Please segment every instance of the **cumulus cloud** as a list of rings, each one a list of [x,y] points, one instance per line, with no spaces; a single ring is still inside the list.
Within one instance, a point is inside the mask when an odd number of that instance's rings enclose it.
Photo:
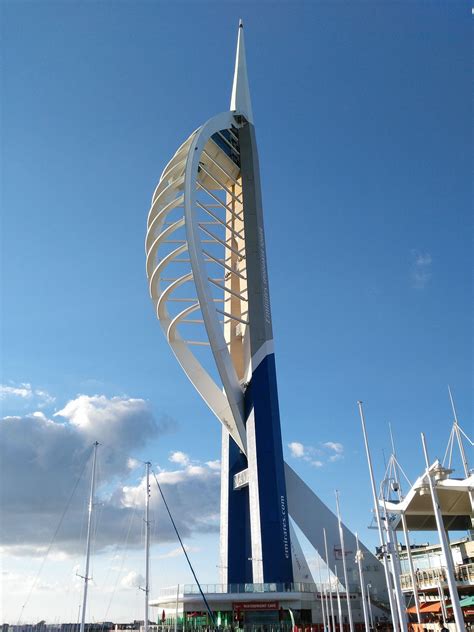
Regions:
[[[218,520],[220,489],[220,472],[204,463],[203,465],[189,465],[178,470],[161,470],[156,474],[156,478],[162,490],[181,535],[189,538],[194,532],[205,533],[218,532]],[[160,526],[158,537],[164,541],[174,540],[175,536],[152,475],[150,506]],[[125,486],[115,492],[114,503],[123,508],[129,509],[143,507],[146,483],[144,476],[138,484]]]
[[[175,451],[171,453],[169,457],[169,461],[185,466],[188,465],[190,460],[188,455],[185,453],[181,451]]]
[[[412,250],[411,255],[412,259],[411,268],[411,275],[413,287],[417,289],[424,289],[432,277],[432,256],[428,253],[422,253],[416,250]]]
[[[76,399],[69,401],[63,409],[55,413],[54,417],[63,417],[85,438],[92,442],[96,440],[108,446],[129,445],[135,448],[140,447],[157,434],[159,428],[151,412],[150,406],[145,400],[122,397],[112,397],[79,395]]]
[[[144,586],[145,582],[145,578],[140,574],[135,571],[130,571],[122,578],[121,583],[121,587],[127,589],[135,589]]]
[[[114,546],[122,540],[131,523],[129,546],[141,546],[143,509],[145,497],[145,482],[143,476],[136,480],[140,463],[128,456],[144,448],[149,440],[155,439],[172,427],[171,419],[155,420],[148,404],[143,400],[123,397],[80,396],[71,401],[52,419],[40,412],[27,415],[5,417],[0,422],[0,503],[2,507],[2,519],[0,523],[0,543],[6,553],[21,555],[43,555],[66,507],[66,512],[53,546],[52,554],[72,554],[82,550],[87,501],[89,490],[92,443],[98,439],[98,476],[95,550],[100,551]],[[179,469],[160,469],[157,476],[182,536],[187,539],[197,532],[205,533],[218,531],[217,517],[219,504],[219,471],[211,460],[210,465],[196,463],[180,464]],[[152,477],[150,509],[159,527],[157,540],[175,542],[175,536]]]
[[[328,462],[334,462],[342,458],[343,458],[344,448],[341,443],[330,441],[320,444],[320,447],[316,447],[302,444],[301,442],[293,441],[288,444],[291,456],[297,459],[301,459],[315,467],[319,468],[324,466]]]
[[[290,449],[291,455],[296,458],[300,458],[304,456],[305,454],[305,448],[303,444],[299,442],[292,442],[287,445]]]

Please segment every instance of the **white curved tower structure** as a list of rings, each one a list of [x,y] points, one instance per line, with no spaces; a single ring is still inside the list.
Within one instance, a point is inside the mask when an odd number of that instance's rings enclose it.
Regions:
[[[215,116],[194,132],[179,148],[164,170],[154,194],[148,220],[146,243],[146,264],[150,292],[161,325],[169,343],[190,380],[223,425],[222,537],[221,544],[223,579],[234,583],[293,580],[289,528],[276,382],[258,161],[246,67],[243,28],[240,24],[230,111]],[[208,359],[196,350],[208,346],[213,358],[212,370]]]
[[[240,22],[230,110],[214,116],[190,135],[165,167],[154,193],[148,219],[145,249],[150,294],[163,332],[177,359],[196,389],[222,424],[221,527],[221,583],[245,583],[313,581],[289,520],[288,506],[295,521],[316,548],[322,550],[322,526],[326,527],[334,558],[339,537],[337,518],[283,461],[267,268],[258,158],[245,57],[243,26]],[[348,550],[355,551],[355,537],[344,527]],[[365,549],[367,557],[377,567],[378,561]]]

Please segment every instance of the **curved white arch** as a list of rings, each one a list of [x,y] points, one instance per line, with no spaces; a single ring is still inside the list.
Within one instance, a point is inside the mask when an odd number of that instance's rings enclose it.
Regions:
[[[185,190],[184,201],[188,247],[199,301],[211,348],[235,421],[239,434],[242,438],[246,438],[243,404],[243,390],[235,371],[213,302],[200,243],[200,239],[196,217],[194,211],[196,200],[196,188],[194,184],[197,178],[199,162],[206,144],[213,134],[235,125],[235,116],[230,112],[225,112],[212,118],[199,130],[190,146],[185,174]]]
[[[222,168],[209,151],[220,151],[217,145],[212,148],[208,144],[212,136],[218,132],[238,127],[234,113],[226,112],[214,117],[193,133],[178,149],[163,171],[159,182],[152,196],[152,202],[147,222],[147,232],[145,242],[146,266],[150,295],[153,301],[158,319],[168,342],[189,379],[214,413],[227,429],[242,451],[246,453],[246,435],[243,405],[243,390],[232,362],[216,308],[216,300],[212,293],[206,262],[218,262],[212,255],[203,252],[203,241],[197,216],[196,191],[206,177],[213,182],[214,192],[209,192],[212,197],[220,187],[225,194],[227,190],[225,183],[221,184],[211,175],[205,176],[206,166],[213,163],[221,170],[225,179],[232,178],[232,174]],[[222,387],[216,383],[189,347],[193,345],[209,345],[222,383]],[[185,340],[178,329],[184,323],[200,323],[204,325],[208,341]],[[166,278],[164,274],[178,264],[190,265],[176,277]],[[185,298],[177,296],[179,288],[189,287],[194,289],[195,297]],[[174,316],[170,311],[173,300],[184,302],[183,308]],[[187,320],[188,315],[200,311],[203,319]],[[214,244],[222,243],[224,247],[230,248],[214,235]],[[173,217],[176,212],[183,214],[177,218]],[[214,286],[224,288],[214,282]]]

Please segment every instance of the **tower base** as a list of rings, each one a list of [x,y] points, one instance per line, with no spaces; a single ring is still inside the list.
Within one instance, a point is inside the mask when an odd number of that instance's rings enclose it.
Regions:
[[[215,616],[215,627],[220,629],[253,631],[259,628],[267,630],[292,632],[296,628],[305,632],[323,632],[322,596],[315,584],[294,583],[290,584],[268,583],[270,584],[240,584],[228,585],[214,584],[200,585]],[[150,601],[154,620],[166,632],[213,628],[197,585],[186,584],[162,589],[158,597]],[[359,594],[350,594],[351,606],[356,632],[364,632],[362,605]],[[349,631],[349,627],[345,595],[340,595],[342,606],[342,620],[345,630]],[[388,621],[387,613],[373,605],[374,622]],[[338,630],[339,628],[337,597],[333,594],[333,607]]]

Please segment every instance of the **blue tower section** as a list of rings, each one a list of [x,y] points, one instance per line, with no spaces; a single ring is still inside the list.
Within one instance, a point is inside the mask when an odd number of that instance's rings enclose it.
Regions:
[[[247,459],[230,435],[227,434],[229,462],[228,474],[226,478],[228,493],[227,540],[228,559],[223,561],[227,571],[227,584],[253,583],[251,557],[252,553],[251,546],[249,500],[249,491],[248,486],[238,490],[234,490],[234,476],[240,472],[245,471],[247,467]]]
[[[228,583],[269,582],[292,583],[293,574],[280,420],[267,271],[259,170],[254,128],[251,123],[243,119],[239,135],[247,273],[248,313],[250,328],[250,359],[251,377],[245,389],[245,411],[247,435],[247,459],[239,450],[233,440],[229,437],[228,459],[227,562]],[[248,485],[236,486],[234,476],[240,472],[244,473]]]

